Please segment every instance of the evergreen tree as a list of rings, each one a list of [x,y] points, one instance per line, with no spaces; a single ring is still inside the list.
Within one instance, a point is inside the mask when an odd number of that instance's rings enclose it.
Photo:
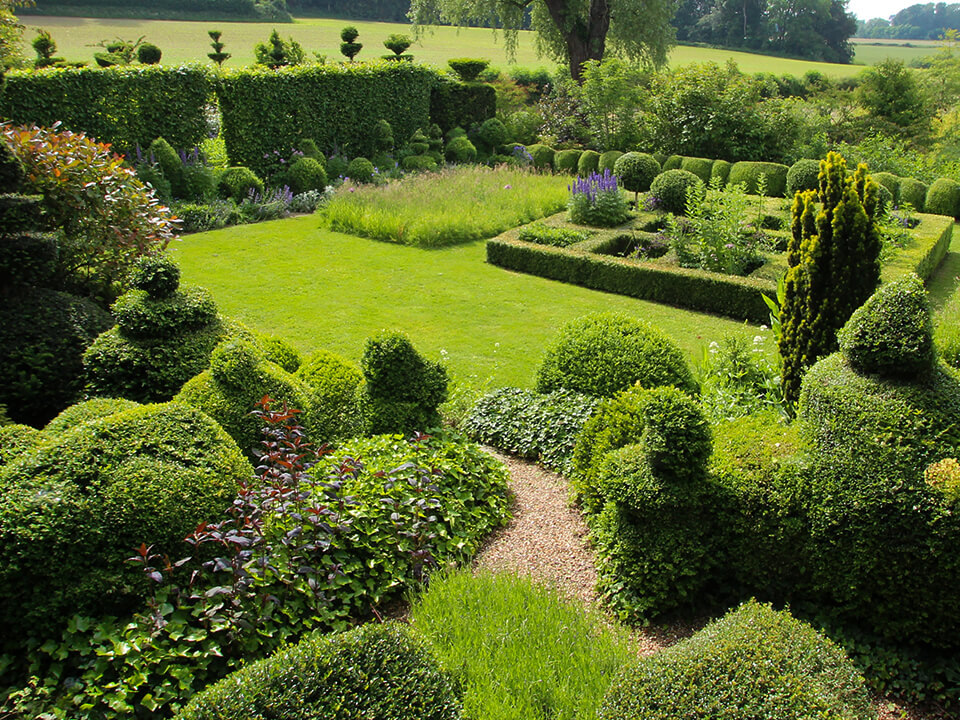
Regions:
[[[819,358],[837,349],[837,332],[855,311],[874,291],[880,280],[880,237],[876,223],[879,187],[868,175],[866,165],[860,164],[853,175],[848,177],[846,162],[838,153],[830,153],[820,165],[819,190],[796,193],[792,209],[792,235],[787,252],[788,269],[785,281],[785,296],[780,311],[781,328],[778,346],[782,361],[782,392],[790,405],[798,400],[803,373]]]
[[[218,67],[222,67],[223,63],[231,57],[231,54],[223,51],[225,46],[220,40],[222,35],[221,31],[215,30],[209,30],[208,34],[212,41],[211,46],[214,51],[206,56],[217,63]]]

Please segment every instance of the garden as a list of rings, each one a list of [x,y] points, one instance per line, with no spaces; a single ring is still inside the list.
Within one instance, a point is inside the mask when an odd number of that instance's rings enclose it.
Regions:
[[[395,58],[359,63],[356,28],[343,28],[343,63],[302,61],[293,39],[269,38],[255,67],[168,66],[115,46],[97,69],[57,61],[5,74],[0,99],[0,715],[13,718],[344,718],[486,720],[617,718],[954,718],[960,701],[960,461],[960,299],[955,231],[960,201],[954,92],[939,85],[958,61],[947,46],[922,76],[894,63],[868,70],[851,87],[824,77],[753,76],[711,64],[655,73],[615,59],[585,62],[582,79],[492,72],[484,59],[456,58],[443,71]],[[491,546],[517,544],[518,522],[539,533],[523,475],[552,477],[564,533],[581,536],[590,585],[583,594],[497,566]],[[893,86],[915,90],[928,119],[889,100]]]

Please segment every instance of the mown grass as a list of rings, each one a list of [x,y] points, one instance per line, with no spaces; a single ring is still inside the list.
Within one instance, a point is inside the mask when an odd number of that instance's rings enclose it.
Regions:
[[[535,173],[524,169],[503,167],[492,169],[482,166],[463,166],[410,177],[381,186],[364,186],[342,185],[322,213],[322,218],[330,229],[370,238],[426,248],[436,248],[494,236],[505,230],[558,212],[566,205],[569,181],[567,177]]]
[[[561,599],[556,592],[514,576],[461,573],[432,577],[429,589],[414,602],[411,613],[414,631],[424,636],[446,667],[461,675],[464,683],[464,717],[488,720],[577,720],[594,717],[617,672],[634,659],[625,633],[605,626],[595,613],[582,606]]]
[[[349,22],[343,19],[299,18],[294,24],[208,21],[203,22],[26,15],[21,12],[24,24],[28,26],[23,45],[27,57],[35,56],[29,45],[38,26],[49,30],[58,46],[58,55],[70,60],[93,61],[94,43],[115,38],[136,39],[142,36],[161,47],[164,64],[198,62],[210,64],[208,29],[221,29],[226,49],[232,55],[225,67],[238,67],[253,63],[255,44],[266,40],[275,27],[283,37],[294,37],[310,53],[317,52],[326,55],[331,62],[343,59],[339,51],[340,29]],[[485,28],[465,28],[437,27],[428,32],[409,49],[416,61],[442,67],[453,57],[484,57],[502,69],[514,64],[529,68],[552,67],[554,62],[536,55],[534,34],[520,32],[515,62],[507,59],[502,35]],[[671,51],[669,62],[674,67],[694,62],[715,62],[723,64],[732,58],[744,72],[788,73],[799,77],[812,69],[834,78],[853,76],[863,69],[855,66],[803,61],[721,49],[678,46]],[[399,23],[349,21],[361,32],[358,41],[365,45],[357,59],[372,59],[388,53],[381,43],[392,33],[410,33],[410,25]]]
[[[486,264],[484,241],[430,251],[336,233],[323,228],[317,215],[282,220],[188,236],[171,248],[182,269],[184,282],[205,286],[212,292],[222,312],[257,329],[283,336],[303,351],[325,348],[357,361],[367,337],[382,329],[404,330],[420,350],[435,360],[445,351],[447,368],[461,383],[475,387],[488,380],[494,385],[530,386],[544,348],[564,322],[591,312],[613,310],[650,321],[674,339],[689,358],[700,358],[708,343],[734,333],[752,340],[757,328],[729,319],[710,316],[507,271]]]

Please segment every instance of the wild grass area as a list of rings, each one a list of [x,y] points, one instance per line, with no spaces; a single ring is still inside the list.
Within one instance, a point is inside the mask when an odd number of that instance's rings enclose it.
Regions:
[[[341,19],[299,18],[294,24],[207,21],[199,22],[28,15],[20,12],[28,29],[23,40],[28,57],[33,55],[28,42],[35,36],[37,26],[49,30],[58,46],[58,54],[69,60],[92,60],[95,43],[120,37],[134,40],[142,36],[161,47],[164,64],[196,62],[210,63],[208,29],[221,29],[226,49],[232,55],[225,67],[239,67],[254,62],[254,44],[266,40],[275,27],[283,37],[292,37],[302,44],[308,53],[318,52],[332,61],[343,59],[339,51],[340,29],[349,22]],[[452,57],[484,57],[500,68],[515,65],[532,68],[553,66],[552,60],[537,57],[533,32],[520,32],[515,63],[508,60],[504,49],[503,36],[485,28],[465,28],[437,27],[428,32],[408,50],[417,62],[442,66]],[[803,61],[735,51],[677,45],[670,53],[669,64],[674,67],[696,62],[716,62],[722,64],[732,58],[745,73],[768,72],[801,76],[812,69],[834,78],[854,76],[862,69],[856,66]],[[378,22],[351,22],[359,31],[358,42],[365,44],[357,60],[376,58],[388,53],[381,43],[392,33],[410,33],[410,25]],[[870,62],[878,62],[883,57],[877,57]]]
[[[448,169],[436,174],[426,174],[383,186],[342,186],[323,212],[323,217],[330,229],[375,239],[422,247],[440,247],[491,237],[505,230],[552,214],[565,207],[568,196],[569,177],[504,168],[492,170],[482,165]]]

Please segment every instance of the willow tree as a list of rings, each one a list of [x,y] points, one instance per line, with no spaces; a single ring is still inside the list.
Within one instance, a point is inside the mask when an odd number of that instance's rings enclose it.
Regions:
[[[655,67],[663,65],[674,34],[670,21],[676,9],[676,0],[411,0],[410,18],[417,32],[425,25],[440,23],[459,25],[486,25],[503,30],[508,57],[513,61],[516,53],[518,31],[524,27],[529,13],[531,28],[537,32],[537,52],[569,65],[571,76],[579,82],[582,78],[582,65],[589,60],[601,60],[608,52]]]

